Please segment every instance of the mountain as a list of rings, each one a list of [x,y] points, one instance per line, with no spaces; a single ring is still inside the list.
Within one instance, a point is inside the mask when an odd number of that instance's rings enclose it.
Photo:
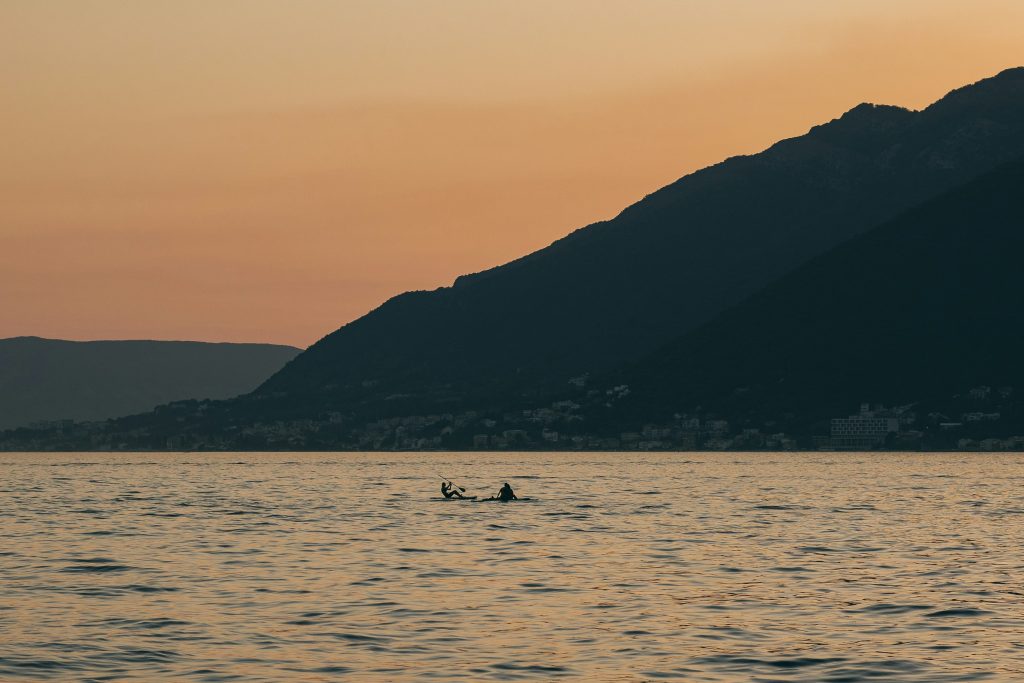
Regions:
[[[788,420],[790,428],[807,427],[819,419],[847,414],[863,402],[939,406],[950,397],[980,386],[1002,388],[1005,393],[1024,389],[1024,175],[1024,158],[996,169],[814,259],[707,324],[610,377],[606,382],[628,384],[629,394],[599,419],[624,426],[655,422],[698,409],[760,424],[766,420]]]
[[[300,352],[294,347],[262,344],[221,344],[169,341],[103,341],[81,342],[25,337],[0,339],[0,429],[9,429],[40,421],[69,419],[82,420],[101,420],[151,410],[157,405],[181,399],[228,398],[249,392]]]
[[[758,154],[733,158],[687,176],[643,199],[614,218],[576,231],[544,249],[494,269],[458,278],[451,287],[403,294],[322,339],[268,380],[238,409],[300,417],[328,409],[366,417],[443,411],[515,396],[542,395],[585,373],[597,374],[634,361],[703,324],[796,267],[908,209],[1024,153],[1024,68],[1016,68],[953,92],[920,112],[865,103],[799,137],[780,142]]]
[[[1004,230],[1016,215],[1010,197],[1016,166],[1000,167],[1024,156],[1024,68],[1016,68],[950,93],[921,112],[867,104],[753,156],[737,157],[691,174],[643,199],[613,219],[578,230],[548,247],[495,269],[458,278],[450,288],[403,294],[324,338],[296,357],[250,394],[224,401],[181,402],[103,425],[82,425],[70,431],[9,433],[0,446],[6,450],[182,448],[221,449],[618,448],[622,432],[696,408],[774,429],[781,419],[791,434],[812,434],[812,421],[847,413],[863,400],[914,401],[969,389],[965,384],[985,381],[1011,387],[1017,371],[1008,350],[1015,339],[1015,232]],[[962,219],[974,211],[984,240],[975,246]],[[883,240],[888,231],[917,236],[892,243]],[[947,231],[925,236],[927,222]],[[871,243],[895,262],[871,255]],[[918,327],[941,340],[915,334]]]

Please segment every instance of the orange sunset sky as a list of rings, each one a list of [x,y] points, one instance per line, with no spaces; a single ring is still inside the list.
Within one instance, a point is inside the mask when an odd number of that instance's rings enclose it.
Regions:
[[[541,247],[583,224],[611,217],[629,203],[694,169],[804,132],[865,100],[920,108],[951,89],[1024,63],[1024,3],[1020,0],[700,0],[277,0],[2,0],[0,21],[0,337],[29,334],[72,339],[144,338],[279,342],[305,346],[403,290],[446,286],[460,273],[482,270]]]

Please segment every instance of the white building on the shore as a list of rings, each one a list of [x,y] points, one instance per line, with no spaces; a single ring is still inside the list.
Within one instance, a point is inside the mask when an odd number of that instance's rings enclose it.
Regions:
[[[865,404],[861,408],[861,413],[844,418],[835,418],[831,420],[831,448],[848,450],[867,449],[873,449],[883,445],[890,434],[898,434],[900,429],[900,421],[898,417],[894,417],[878,415]]]

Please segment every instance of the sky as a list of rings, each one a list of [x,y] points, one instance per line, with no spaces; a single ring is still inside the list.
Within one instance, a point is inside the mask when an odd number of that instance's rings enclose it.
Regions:
[[[577,228],[616,215],[621,209],[682,175],[732,155],[756,152],[783,138],[798,135],[864,101],[921,108],[950,90],[1024,63],[1024,3],[1019,0],[554,0],[2,0],[0,18],[0,337],[31,335],[71,339],[136,338],[274,342],[305,346],[403,291],[448,286],[458,274],[484,270],[544,246]]]

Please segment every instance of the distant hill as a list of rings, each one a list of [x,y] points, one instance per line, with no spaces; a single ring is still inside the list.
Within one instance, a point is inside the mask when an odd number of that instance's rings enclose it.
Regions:
[[[359,416],[437,412],[514,396],[541,395],[584,373],[599,373],[637,359],[701,325],[794,268],[910,208],[1024,153],[1024,68],[1017,68],[951,93],[921,112],[865,103],[800,137],[782,141],[756,155],[733,158],[685,177],[638,202],[612,220],[585,227],[539,251],[489,271],[458,278],[452,287],[403,294],[319,341],[267,381],[246,403],[231,410],[304,416],[328,409]]]
[[[704,326],[607,379],[607,383],[627,383],[631,394],[600,418],[614,424],[638,425],[696,409],[760,422],[767,418],[787,421],[789,429],[850,412],[863,401],[896,404],[922,402],[934,406],[979,384],[1024,392],[1024,204],[1024,158],[982,176],[810,261]]]
[[[160,404],[183,399],[228,398],[249,392],[301,351],[293,347],[263,344],[221,344],[169,341],[102,341],[80,342],[27,337],[0,339],[0,429],[19,427],[38,421],[67,419],[98,420],[148,411]]]

